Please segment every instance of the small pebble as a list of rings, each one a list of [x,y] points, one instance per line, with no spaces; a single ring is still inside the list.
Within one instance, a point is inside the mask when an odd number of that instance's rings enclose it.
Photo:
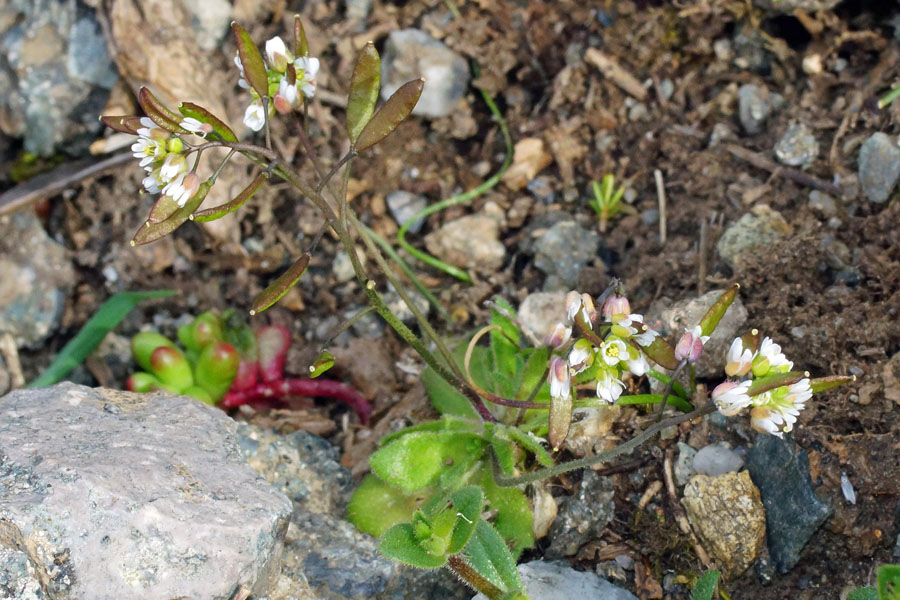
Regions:
[[[743,458],[732,450],[722,445],[717,444],[707,446],[699,450],[694,458],[693,463],[694,470],[700,474],[712,476],[718,476],[727,473],[739,470],[743,465]]]
[[[427,204],[427,199],[423,196],[400,190],[389,193],[385,199],[388,209],[398,226],[402,226],[407,221],[418,213],[426,208]],[[413,233],[418,233],[421,229],[425,220],[421,218],[413,222],[407,231]]]
[[[828,219],[835,216],[837,211],[837,206],[835,200],[829,195],[818,190],[814,190],[809,193],[809,207],[815,214],[821,218]]]
[[[887,200],[900,177],[900,150],[895,139],[882,132],[876,132],[863,143],[860,149],[858,162],[859,178],[863,193],[871,202],[882,203]]]
[[[659,85],[659,92],[662,100],[668,101],[674,93],[674,83],[669,79],[663,79]]]
[[[768,90],[753,84],[745,84],[738,89],[739,119],[744,129],[748,134],[753,135],[760,132],[763,124],[770,113],[772,108],[772,103]]]
[[[816,158],[819,148],[815,137],[808,127],[802,123],[797,123],[789,127],[781,137],[774,148],[775,155],[778,161],[789,166],[809,167]]]

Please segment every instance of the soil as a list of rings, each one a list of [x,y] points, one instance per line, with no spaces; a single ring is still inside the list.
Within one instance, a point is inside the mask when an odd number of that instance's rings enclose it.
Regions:
[[[497,293],[516,303],[544,283],[527,249],[530,226],[561,210],[587,228],[598,226],[588,203],[590,182],[612,172],[635,192],[631,211],[615,218],[602,236],[601,256],[581,274],[580,290],[598,295],[613,277],[621,278],[638,313],[662,298],[681,300],[737,280],[750,325],[779,342],[787,356],[814,376],[854,374],[857,382],[813,398],[794,436],[809,453],[816,493],[832,502],[836,513],[809,541],[797,566],[764,586],[752,571],[724,585],[733,598],[838,598],[844,587],[870,584],[877,565],[893,561],[900,474],[897,382],[900,365],[887,361],[900,350],[900,207],[896,201],[876,205],[850,190],[829,220],[810,209],[809,188],[776,171],[756,167],[708,141],[716,123],[727,126],[733,143],[767,158],[787,125],[801,121],[814,132],[821,150],[805,172],[824,182],[854,187],[859,144],[874,131],[897,134],[900,103],[878,111],[873,102],[900,77],[900,53],[894,36],[900,13],[897,3],[849,0],[826,12],[765,13],[740,0],[551,2],[458,2],[458,16],[450,20],[447,5],[433,0],[397,5],[375,1],[367,34],[379,41],[390,28],[422,27],[481,66],[480,84],[496,99],[516,140],[543,137],[555,161],[540,174],[553,193],[552,201],[499,185],[470,204],[431,216],[421,235],[491,202],[507,212],[505,265],[467,285],[419,266],[423,279],[458,319],[434,324],[450,336],[486,322],[486,299]],[[180,296],[144,307],[119,328],[125,336],[147,321],[170,331],[180,314],[245,307],[320,227],[321,216],[282,185],[272,185],[251,202],[223,240],[190,223],[156,245],[132,250],[128,243],[153,201],[137,194],[141,173],[136,166],[84,182],[41,207],[49,233],[71,250],[79,275],[58,334],[41,351],[21,353],[26,376],[32,378],[111,293],[123,289],[179,288]],[[405,122],[389,140],[353,164],[354,208],[374,230],[388,237],[398,228],[385,209],[384,195],[399,189],[425,194],[431,203],[479,184],[502,163],[504,147],[496,122],[472,87],[458,116]],[[372,427],[360,427],[344,407],[301,401],[274,415],[244,414],[288,429],[309,424],[347,450],[345,463],[361,472],[372,441],[391,427],[430,416],[423,394],[410,372],[421,365],[389,331],[377,343],[354,338],[339,356],[334,376],[347,379],[376,401]],[[641,518],[635,500],[653,480],[662,480],[662,459],[675,438],[634,454],[630,472],[615,474],[617,516],[595,550],[581,553],[578,568],[593,569],[605,545],[626,547],[644,573],[637,587],[632,576],[624,585],[643,598],[654,598],[665,574],[692,575],[703,568],[675,524],[668,503],[660,502],[658,519]],[[291,326],[299,345],[287,368],[301,374],[337,316],[366,299],[355,283],[336,283],[330,270],[338,244],[326,234],[299,289],[262,317]],[[731,270],[716,253],[715,244],[722,232],[756,204],[767,204],[784,216],[794,233],[777,243],[765,246]],[[737,118],[737,88],[752,82],[784,98],[758,134],[746,135]],[[641,82],[650,81],[643,115],[627,92],[582,59],[588,47],[598,47]],[[342,154],[341,109],[323,104],[317,108],[326,125],[312,131],[324,163]],[[333,8],[301,11],[324,41],[348,35],[339,2],[328,3]],[[319,54],[335,81],[347,81],[351,64],[333,44]],[[663,173],[667,200],[665,243],[650,213],[659,206],[653,171]],[[253,34],[283,34],[283,20],[270,12]],[[857,504],[846,503],[839,487],[845,471],[856,488]],[[813,54],[822,58],[823,71],[807,74],[802,61]],[[732,40],[729,60],[716,57],[716,41]],[[95,383],[120,387],[125,381],[103,381],[103,372],[93,374]],[[102,270],[114,265],[119,279],[110,284]],[[526,219],[508,217],[513,205],[528,212]],[[706,431],[703,444],[725,435]]]

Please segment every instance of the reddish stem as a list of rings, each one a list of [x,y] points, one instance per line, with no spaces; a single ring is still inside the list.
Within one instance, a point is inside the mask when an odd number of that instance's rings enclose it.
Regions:
[[[327,379],[301,379],[291,378],[277,381],[261,382],[247,389],[228,391],[219,405],[223,408],[233,408],[245,404],[280,398],[289,395],[333,398],[343,402],[352,408],[358,416],[362,424],[366,424],[373,409],[366,399],[352,387],[341,382]]]

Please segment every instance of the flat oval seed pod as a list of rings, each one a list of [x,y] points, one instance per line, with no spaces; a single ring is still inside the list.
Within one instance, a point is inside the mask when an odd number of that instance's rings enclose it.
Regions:
[[[294,19],[294,28],[293,32],[294,42],[294,57],[306,57],[309,53],[307,39],[300,15],[295,14]]]
[[[138,101],[148,118],[149,118],[160,127],[173,133],[182,134],[189,134],[190,132],[184,129],[179,125],[182,119],[181,115],[170,110],[157,98],[152,93],[148,88],[143,87],[139,90],[138,97]]]
[[[418,79],[406,83],[397,90],[374,115],[365,126],[356,141],[355,150],[360,152],[377,143],[393,132],[400,123],[407,118],[415,106],[424,88],[424,80]]]
[[[346,122],[347,130],[351,143],[355,143],[363,129],[370,120],[374,112],[380,89],[381,62],[380,57],[372,42],[368,42],[361,51],[357,59],[351,79],[346,115]]]
[[[173,232],[186,221],[190,219],[194,211],[198,208],[205,198],[211,186],[208,182],[202,182],[199,187],[197,192],[186,204],[163,221],[152,223],[148,220],[136,233],[130,245],[143,245],[157,240]]]
[[[244,77],[259,96],[265,98],[268,94],[268,88],[267,71],[261,53],[247,31],[235,21],[231,24],[240,60],[244,70]]]
[[[856,376],[848,376],[832,375],[834,376],[829,376],[810,380],[810,386],[812,393],[817,393],[828,390],[841,385],[852,382],[856,380]]]
[[[309,377],[314,378],[318,377],[333,367],[335,360],[333,354],[326,350],[325,350],[320,353],[309,367]]]
[[[793,372],[779,373],[754,379],[747,393],[751,397],[773,389],[794,384],[803,379],[809,377],[809,372]]]
[[[701,335],[706,336],[710,335],[715,329],[729,307],[733,302],[740,287],[740,284],[735,283],[719,297],[700,320],[699,325],[701,329]]]
[[[230,202],[211,208],[196,212],[193,219],[198,222],[209,222],[220,218],[239,209],[260,189],[267,179],[267,175],[263,172],[258,175],[243,191]]]
[[[237,142],[238,138],[230,128],[225,123],[203,107],[190,102],[183,102],[179,107],[180,113],[185,117],[193,118],[201,122],[212,126],[213,130],[223,141],[230,142]]]
[[[141,127],[140,121],[140,117],[132,116],[101,116],[99,119],[104,125],[116,131],[133,135],[137,135],[137,129]]]
[[[309,253],[305,253],[286,271],[274,281],[262,292],[254,299],[249,315],[254,315],[265,310],[273,305],[287,293],[301,278],[309,264],[311,257]]]
[[[572,417],[573,401],[572,393],[568,393],[565,397],[557,397],[551,398],[549,414],[548,440],[553,450],[558,450],[567,437]]]

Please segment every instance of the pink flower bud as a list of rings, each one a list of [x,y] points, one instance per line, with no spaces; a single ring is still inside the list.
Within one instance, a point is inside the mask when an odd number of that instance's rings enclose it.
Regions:
[[[676,346],[674,353],[677,360],[686,360],[691,363],[695,363],[699,358],[703,350],[703,342],[699,335],[695,335],[694,332],[686,332],[679,341]]]
[[[556,323],[545,338],[545,345],[554,349],[558,349],[565,345],[569,340],[571,338],[572,328],[567,326],[563,323]]]
[[[627,315],[631,313],[630,303],[626,297],[618,294],[614,294],[606,299],[602,309],[602,314],[605,320],[612,321],[613,316],[618,315]]]

